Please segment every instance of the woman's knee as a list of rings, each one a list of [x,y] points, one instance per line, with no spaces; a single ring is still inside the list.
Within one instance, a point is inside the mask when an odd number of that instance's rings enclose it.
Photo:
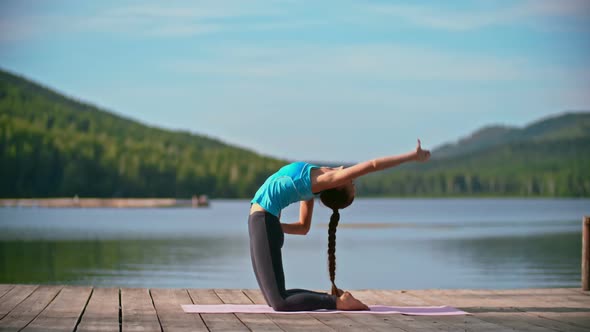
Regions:
[[[276,311],[289,311],[293,310],[289,307],[288,302],[282,299],[281,300],[277,300],[271,301],[270,306]]]

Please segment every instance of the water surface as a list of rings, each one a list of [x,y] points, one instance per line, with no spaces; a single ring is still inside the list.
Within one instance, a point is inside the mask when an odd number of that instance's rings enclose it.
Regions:
[[[337,235],[337,280],[340,287],[348,289],[376,288],[387,289],[464,288],[577,287],[580,283],[581,217],[590,214],[590,200],[572,199],[357,199],[353,205],[342,212]],[[213,200],[210,208],[114,209],[0,208],[0,283],[27,283],[141,287],[222,288],[257,288],[250,262],[247,233],[247,212],[250,204],[244,200]],[[283,251],[287,286],[320,289],[329,287],[326,261],[328,209],[316,203],[311,232],[306,236],[286,235]],[[282,221],[295,221],[298,215],[297,205],[292,205],[283,212]]]

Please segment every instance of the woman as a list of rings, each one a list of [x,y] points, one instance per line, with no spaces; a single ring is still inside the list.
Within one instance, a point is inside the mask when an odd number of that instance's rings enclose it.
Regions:
[[[335,267],[335,233],[339,218],[338,210],[349,206],[353,201],[355,192],[353,180],[365,174],[393,167],[409,161],[425,161],[429,159],[430,151],[422,150],[419,139],[416,150],[402,155],[384,157],[363,162],[347,168],[336,168],[320,167],[306,163],[298,162],[287,165],[269,177],[256,193],[252,201],[249,218],[249,230],[251,257],[256,278],[266,301],[275,311],[296,311],[326,309],[351,310],[368,310],[367,306],[355,298],[348,292],[343,292],[334,285]],[[284,239],[284,233],[304,235],[310,230],[314,201],[318,195],[323,204],[333,210],[329,226],[329,243],[328,247],[330,279],[332,283],[332,294],[322,293],[299,289],[286,289],[282,263],[281,250]],[[280,223],[280,211],[290,204],[300,200],[300,214],[299,221],[294,223]]]

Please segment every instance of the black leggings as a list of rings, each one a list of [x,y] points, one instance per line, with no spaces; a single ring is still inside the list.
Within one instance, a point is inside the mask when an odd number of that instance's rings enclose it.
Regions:
[[[279,219],[275,216],[267,212],[259,211],[250,215],[248,223],[249,229],[251,258],[257,281],[267,303],[276,311],[298,311],[324,309],[336,309],[336,296],[323,293],[300,289],[285,289],[285,281],[282,262],[281,250],[284,240],[284,236]]]

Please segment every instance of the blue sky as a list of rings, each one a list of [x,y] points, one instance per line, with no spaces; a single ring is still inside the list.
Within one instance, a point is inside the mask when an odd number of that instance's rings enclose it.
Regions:
[[[204,134],[268,155],[299,160],[354,161],[412,150],[418,136],[429,149],[466,135],[485,124],[523,125],[548,115],[569,110],[590,110],[590,0],[474,1],[245,1],[5,1],[0,1],[0,67],[36,80],[61,92],[147,124]]]

